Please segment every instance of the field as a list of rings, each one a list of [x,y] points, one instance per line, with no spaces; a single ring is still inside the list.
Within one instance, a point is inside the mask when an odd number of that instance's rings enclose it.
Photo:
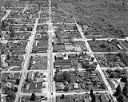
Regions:
[[[88,27],[95,30],[89,30],[91,37],[92,37],[98,34],[102,37],[106,37],[106,35],[108,35],[107,37],[115,37],[120,38],[124,37],[128,35],[128,11],[127,0],[124,1],[127,1],[123,3],[123,0],[81,0],[86,2],[60,2],[59,4],[59,8],[63,9],[66,13],[70,15],[75,17],[79,23],[84,24],[90,26]],[[67,1],[72,1],[70,0],[64,0]]]

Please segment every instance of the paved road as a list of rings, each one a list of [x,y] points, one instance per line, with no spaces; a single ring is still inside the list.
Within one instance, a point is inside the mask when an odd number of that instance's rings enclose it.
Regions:
[[[25,73],[32,72],[39,72],[37,71],[42,72],[49,72],[46,70],[23,70],[19,71],[3,71],[0,73],[24,73],[27,72]]]
[[[34,25],[34,30],[33,28],[32,34],[29,41],[26,49],[27,49],[26,55],[25,56],[25,60],[23,68],[22,72],[23,71],[20,82],[18,88],[18,90],[16,94],[15,102],[18,102],[18,100],[20,96],[19,92],[20,93],[21,93],[21,89],[25,80],[26,76],[26,74],[24,72],[28,71],[28,68],[31,55],[32,48],[35,40],[36,28],[37,28],[38,20],[40,17],[39,15],[37,19],[36,17],[36,21]],[[40,16],[40,12],[39,10],[39,14]]]
[[[120,69],[124,69],[128,70],[128,67],[111,67],[113,68],[109,67],[101,67],[101,69],[105,70],[109,69],[113,70]]]
[[[51,0],[49,0],[49,16],[48,29],[48,33],[49,37],[48,44],[49,45],[48,50],[48,63],[49,77],[49,90],[50,98],[50,102],[54,102],[53,98],[54,100],[53,95],[54,89],[53,78],[53,74],[54,76],[53,71],[53,58],[52,51],[53,53],[52,41],[54,30],[53,31],[52,20],[52,16],[51,18],[52,13]]]
[[[58,93],[55,95],[60,96],[63,94],[66,95],[79,95],[88,93],[89,95],[90,91],[85,92],[81,92],[77,91],[79,92],[72,92],[62,93]],[[108,93],[108,91],[92,91],[95,93]]]
[[[28,3],[22,12],[22,14],[27,10],[28,6]]]
[[[61,94],[67,95],[82,94],[89,93],[89,91],[87,92],[77,92],[61,93],[56,93],[55,90],[55,82],[53,81],[54,73],[53,60],[54,62],[54,55],[59,54],[61,54],[62,52],[55,52],[53,54],[52,40],[54,33],[54,31],[52,21],[52,16],[51,18],[52,13],[51,0],[49,0],[49,20],[47,24],[48,24],[48,33],[49,37],[48,44],[48,53],[38,54],[37,55],[46,56],[48,57],[48,65],[49,81],[48,79],[49,87],[48,85],[49,92],[45,92],[49,95],[50,102],[56,102],[56,95],[63,95]],[[22,87],[26,77],[26,74],[23,74],[31,71],[35,72],[39,71],[43,72],[45,71],[37,70],[28,70],[28,67],[31,55],[30,53],[31,53],[32,49],[35,39],[35,35],[37,26],[41,11],[39,11],[39,15],[37,19],[36,17],[36,22],[35,22],[33,31],[27,46],[26,49],[25,61],[23,67],[24,68],[20,71],[2,71],[5,72],[15,73],[19,72],[22,73],[22,74],[19,86],[18,87],[18,93],[17,91],[15,102],[18,102],[18,98],[19,98],[21,94],[24,95],[31,95],[31,93],[22,93],[21,90]],[[75,18],[74,17],[75,23],[63,23],[66,24],[76,24],[77,27],[82,37],[82,39],[75,39],[75,41],[84,41],[88,50],[88,52],[87,53],[91,55],[91,56],[95,58],[95,61],[96,63],[97,61],[94,55],[95,54],[105,54],[112,53],[114,54],[119,52],[93,52],[89,45],[87,41],[91,40],[93,39],[89,39],[85,38],[85,37],[80,26],[77,23]],[[106,79],[106,78],[102,70],[104,68],[100,66],[98,63],[97,69],[100,73],[104,82],[106,85],[108,89],[108,91],[94,91],[95,94],[95,92],[102,93],[107,93],[107,92],[113,95],[113,91]],[[69,54],[78,54],[81,52],[63,52],[63,53]],[[3,20],[8,16],[11,11],[7,11],[7,14],[1,19]],[[36,93],[37,96],[44,95],[46,94],[44,93]],[[98,40],[108,40],[105,38],[101,38],[99,39],[95,39]],[[28,5],[24,8],[23,13],[24,13],[28,6]],[[116,40],[120,40],[124,41],[126,39],[118,39]],[[115,102],[116,102],[115,98],[114,97]],[[35,55],[36,54],[32,54],[33,55]],[[105,69],[109,69],[107,68],[105,68]],[[18,30],[17,32],[19,32]]]
[[[78,30],[80,33],[82,37],[81,41],[84,41],[88,50],[90,55],[95,58],[95,62],[97,62],[97,61],[91,48],[90,47],[89,43],[87,41],[92,39],[89,39],[85,38],[85,37],[80,26],[78,25],[75,18],[74,18],[76,26],[77,26]],[[106,79],[106,78],[101,68],[100,67],[99,63],[97,66],[97,69],[100,73],[104,82],[106,85],[108,89],[108,94],[109,92],[112,96],[113,95],[113,91]],[[63,93],[64,94],[68,95],[72,95],[76,93],[74,92],[72,93]],[[73,52],[66,52],[66,54],[70,54]],[[62,93],[55,93],[58,95],[61,95]],[[126,39],[117,39],[120,40],[124,41]],[[74,40],[80,41],[80,39],[76,39]],[[101,40],[108,40],[106,39],[98,39]],[[114,101],[116,102],[116,100],[113,96]],[[60,52],[58,52],[53,53],[56,54]],[[64,11],[67,15],[68,13]],[[81,94],[82,94],[82,92],[78,93]],[[103,92],[101,91],[100,91],[101,93]],[[109,52],[112,53],[114,52]],[[63,53],[65,53],[64,51]],[[107,51],[106,53],[108,53]],[[114,53],[116,53],[115,51]],[[63,10],[62,9],[62,11],[63,11]],[[76,52],[75,51],[75,53],[76,53]],[[79,53],[79,52],[78,51],[78,53]],[[99,53],[99,52],[98,51],[98,53]],[[101,55],[101,52],[100,53]],[[105,90],[105,92],[106,92],[106,91]]]
[[[32,56],[37,56],[35,55],[40,56],[47,56],[49,54],[45,53],[31,53]]]
[[[5,12],[7,12],[5,16],[1,19],[1,22],[7,18],[11,11],[12,10],[8,10]]]
[[[116,54],[120,52],[118,52],[92,52],[95,54]],[[127,51],[126,53],[128,53]]]
[[[76,27],[77,25],[78,30],[80,33],[85,42],[87,48],[90,53],[91,56],[94,57],[94,61],[97,62],[98,62],[95,57],[93,52],[88,42],[87,43],[87,38],[85,38],[84,33],[83,33],[81,28],[77,23],[75,17],[74,19],[76,23]],[[100,69],[100,65],[98,63],[96,70],[98,70],[99,71],[104,82],[108,89],[108,92],[113,96],[113,92],[111,87],[106,79],[106,78],[101,68]],[[113,97],[113,98],[114,102],[117,102],[115,97]]]
[[[99,41],[106,41],[110,39],[116,39],[114,38],[97,38],[94,40]],[[122,38],[115,38],[119,41],[125,41],[127,39],[124,38],[120,39]],[[92,39],[87,39],[87,41],[92,41]]]

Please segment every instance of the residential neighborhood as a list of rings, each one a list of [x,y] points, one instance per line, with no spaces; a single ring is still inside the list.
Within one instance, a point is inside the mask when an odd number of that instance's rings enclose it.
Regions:
[[[1,22],[0,45],[0,81],[1,91],[0,89],[1,98],[0,102],[128,102],[128,17],[128,4],[127,0],[1,0],[0,3],[1,6],[0,11]]]

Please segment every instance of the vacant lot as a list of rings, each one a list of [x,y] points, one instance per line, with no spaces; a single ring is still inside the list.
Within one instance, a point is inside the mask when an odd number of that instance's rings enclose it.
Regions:
[[[32,70],[46,70],[47,68],[47,57],[45,55],[44,57],[40,56],[33,56],[35,57],[31,57],[29,69]]]

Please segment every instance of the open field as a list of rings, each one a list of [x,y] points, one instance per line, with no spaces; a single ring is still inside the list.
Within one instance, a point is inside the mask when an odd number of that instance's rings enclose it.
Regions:
[[[105,37],[116,37],[118,38],[128,36],[128,5],[127,0],[124,1],[126,1],[123,5],[123,0],[82,0],[86,2],[60,2],[59,7],[63,9],[66,13],[75,17],[79,23],[84,24],[89,26],[89,28],[88,30],[90,35],[92,36],[88,35],[88,37],[92,37],[96,35],[102,36]],[[72,0],[68,0],[70,1]],[[109,36],[106,36],[107,35]]]

